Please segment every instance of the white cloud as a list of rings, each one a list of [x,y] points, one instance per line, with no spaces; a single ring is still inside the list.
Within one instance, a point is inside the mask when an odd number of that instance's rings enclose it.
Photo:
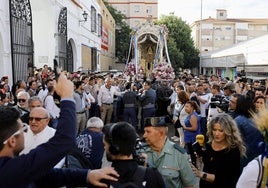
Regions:
[[[203,8],[203,19],[210,17],[215,18],[216,16],[216,9],[226,9],[227,11],[228,18],[268,18],[267,10],[268,4],[268,0],[202,0]],[[177,16],[183,18],[181,19],[187,22],[187,23],[191,23],[201,18],[201,0],[158,0],[158,9],[159,15],[167,15],[172,12]]]

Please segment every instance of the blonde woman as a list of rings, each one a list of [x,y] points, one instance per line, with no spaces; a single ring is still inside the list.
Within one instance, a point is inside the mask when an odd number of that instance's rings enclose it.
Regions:
[[[195,175],[200,178],[200,188],[235,188],[238,179],[240,174],[240,158],[245,156],[246,148],[243,142],[236,124],[232,117],[226,114],[220,114],[212,119],[208,125],[208,130],[207,134],[208,138],[208,141],[205,146],[205,150],[198,154],[202,159],[204,166],[202,171],[193,166],[192,167]]]

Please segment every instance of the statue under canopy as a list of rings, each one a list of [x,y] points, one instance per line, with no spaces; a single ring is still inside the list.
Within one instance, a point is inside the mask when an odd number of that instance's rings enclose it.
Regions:
[[[165,25],[155,25],[149,20],[142,25],[136,30],[132,30],[129,52],[124,73],[127,80],[130,77],[135,77],[135,79],[144,79],[144,77],[152,79],[161,80],[170,80],[174,79],[175,75],[169,58],[166,38],[168,34],[168,31]]]

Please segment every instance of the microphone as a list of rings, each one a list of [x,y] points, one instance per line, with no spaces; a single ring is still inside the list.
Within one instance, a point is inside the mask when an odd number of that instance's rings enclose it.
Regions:
[[[199,134],[197,135],[196,136],[196,140],[192,145],[192,149],[193,147],[194,153],[195,151],[197,155],[201,156],[203,151],[202,150],[204,149],[202,149],[204,145],[204,135],[200,134]]]
[[[203,146],[204,144],[204,138],[205,140],[204,135],[200,134],[199,134],[197,135],[196,136],[196,142],[198,142],[200,146]]]

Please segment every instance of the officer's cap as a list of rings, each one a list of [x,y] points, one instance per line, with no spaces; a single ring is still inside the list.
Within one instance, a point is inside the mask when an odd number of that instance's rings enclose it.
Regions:
[[[144,122],[145,120],[144,126],[147,127],[151,126],[154,127],[164,127],[168,126],[168,124],[166,120],[166,117],[162,116],[164,117],[151,117],[145,118]]]

